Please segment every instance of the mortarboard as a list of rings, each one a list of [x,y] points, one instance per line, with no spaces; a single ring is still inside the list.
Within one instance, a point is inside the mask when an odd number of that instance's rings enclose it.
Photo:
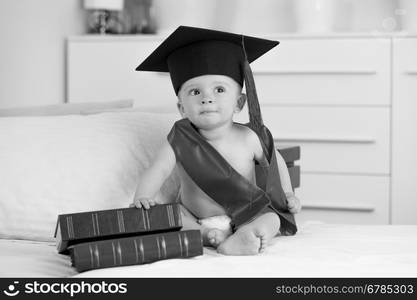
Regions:
[[[231,77],[242,86],[244,82],[248,101],[250,123],[257,129],[263,125],[253,77],[249,64],[280,43],[275,41],[221,31],[185,26],[180,26],[163,41],[136,69],[136,71],[144,71],[169,72],[176,95],[183,83],[192,78],[203,75],[225,75]]]

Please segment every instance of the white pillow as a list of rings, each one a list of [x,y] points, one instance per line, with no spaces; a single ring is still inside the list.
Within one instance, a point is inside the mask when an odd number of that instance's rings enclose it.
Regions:
[[[98,113],[104,111],[120,109],[133,108],[134,100],[125,99],[127,100],[119,100],[104,102],[95,102],[73,103],[68,103],[49,105],[36,106],[20,107],[0,109],[0,117],[23,116],[36,116],[59,115],[82,114]]]
[[[52,241],[58,214],[123,207],[127,207],[132,201],[141,172],[148,166],[153,156],[166,137],[174,122],[179,117],[175,114],[162,114],[132,111],[128,112],[113,112],[91,115],[50,116],[46,117],[20,117],[0,118],[0,238],[40,240]],[[167,192],[167,197],[174,196],[176,182],[171,178],[166,182],[163,190]]]

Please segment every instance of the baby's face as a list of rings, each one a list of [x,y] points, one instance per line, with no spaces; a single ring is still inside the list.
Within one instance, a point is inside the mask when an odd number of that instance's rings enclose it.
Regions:
[[[183,84],[178,94],[179,102],[179,108],[182,116],[187,118],[196,126],[201,129],[210,130],[233,121],[233,114],[239,111],[238,100],[241,96],[241,86],[231,78],[227,76],[219,75],[204,75],[190,79]]]

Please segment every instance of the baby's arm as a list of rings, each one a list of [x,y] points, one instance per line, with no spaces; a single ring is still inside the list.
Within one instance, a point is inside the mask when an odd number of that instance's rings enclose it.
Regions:
[[[136,192],[134,199],[134,203],[130,205],[131,207],[135,206],[139,208],[143,206],[144,208],[148,209],[152,206],[156,204],[154,199],[156,195],[165,181],[171,173],[175,166],[176,160],[174,152],[168,141],[165,141],[160,150],[149,167],[142,175],[138,184]]]
[[[291,213],[298,213],[301,209],[301,205],[299,199],[295,196],[293,191],[289,174],[288,169],[284,160],[280,153],[275,149],[277,161],[281,184],[287,198],[288,208]],[[259,161],[261,161],[264,159],[264,155],[260,141],[256,133],[249,129],[249,142],[254,150],[254,158]]]

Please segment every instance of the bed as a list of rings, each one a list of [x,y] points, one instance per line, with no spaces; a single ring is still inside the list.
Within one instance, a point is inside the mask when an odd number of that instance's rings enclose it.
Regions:
[[[237,256],[229,257],[218,254],[212,248],[204,248],[204,255],[189,259],[172,259],[149,264],[100,269],[78,273],[72,267],[68,256],[57,254],[54,243],[25,240],[0,240],[0,277],[74,277],[78,278],[89,277],[145,277],[149,278],[168,277],[331,277],[417,277],[417,226],[348,225],[334,224],[307,223],[301,225],[297,236],[275,238],[264,253],[256,256]]]
[[[80,105],[36,110],[0,111],[0,182],[0,277],[239,277],[417,277],[417,226],[359,225],[328,224],[316,222],[306,222],[299,224],[299,232],[294,236],[276,237],[264,253],[256,256],[223,256],[208,248],[204,248],[204,255],[189,259],[176,259],[156,262],[152,264],[101,269],[78,273],[71,266],[69,257],[57,253],[53,236],[57,215],[61,213],[122,207],[127,207],[131,201],[142,172],[149,164],[155,152],[178,116],[171,112],[144,111],[130,106],[128,102],[124,101],[103,107]],[[172,175],[165,183],[160,194],[161,201],[171,201],[176,192],[177,179]]]

